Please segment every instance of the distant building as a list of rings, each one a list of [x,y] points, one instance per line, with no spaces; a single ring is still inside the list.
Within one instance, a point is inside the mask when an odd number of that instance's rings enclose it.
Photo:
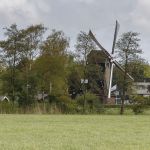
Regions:
[[[8,97],[6,96],[0,96],[0,100],[1,102],[4,101],[8,101],[9,102],[10,101]]]
[[[35,97],[37,100],[38,101],[44,101],[48,99],[48,94],[40,93],[35,96]]]
[[[115,90],[117,91],[113,91],[111,94],[112,100],[110,104],[121,104],[121,94],[119,90]],[[131,104],[132,103],[132,99],[131,101],[128,95],[125,96],[124,104]]]
[[[139,95],[146,97],[146,96],[150,96],[150,78],[144,78],[144,79],[134,82],[133,89],[133,93]]]
[[[143,78],[145,79],[141,79],[134,82],[133,85],[132,89],[133,91],[132,95],[136,95],[143,96],[145,97],[150,96],[150,78]],[[121,95],[119,91],[120,90],[116,88],[116,90],[112,91],[112,98],[114,98],[113,104],[121,104],[121,99],[120,95]],[[130,96],[126,95],[125,102],[125,104],[131,104],[132,102],[132,100],[128,97]]]

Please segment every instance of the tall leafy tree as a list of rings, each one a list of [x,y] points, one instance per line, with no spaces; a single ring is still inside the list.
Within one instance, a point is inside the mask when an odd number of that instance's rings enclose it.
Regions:
[[[1,57],[3,62],[4,62],[6,70],[2,77],[4,82],[4,92],[7,92],[13,102],[18,95],[22,95],[21,93],[19,94],[19,92],[23,92],[23,90],[25,95],[24,95],[26,102],[28,98],[29,77],[29,71],[31,71],[31,65],[33,61],[35,58],[34,56],[37,52],[37,50],[41,41],[41,38],[43,34],[45,29],[42,25],[38,25],[30,26],[24,29],[19,29],[18,30],[17,25],[13,24],[9,28],[5,28],[5,30],[6,40],[4,40],[0,41],[1,53]],[[24,98],[19,98],[22,99]]]
[[[68,82],[68,87],[69,93],[73,99],[75,99],[77,95],[82,93],[81,84],[81,79],[83,76],[83,65],[76,61],[74,61],[74,57],[72,55],[69,60],[67,69],[68,75],[67,74],[68,78],[67,80]]]
[[[142,80],[145,78],[148,73],[148,68],[147,67],[149,66],[148,62],[144,59],[140,57],[138,57],[136,58],[130,62],[129,63],[129,69],[128,69],[130,74],[131,74],[135,81]]]
[[[10,28],[5,28],[5,32],[6,40],[4,40],[0,41],[1,55],[1,57],[4,63],[6,64],[7,68],[7,72],[9,72],[7,78],[8,81],[6,86],[8,87],[8,93],[12,100],[13,102],[15,99],[15,88],[16,72],[16,68],[15,68],[19,61],[19,52],[20,46],[19,42],[21,37],[20,32],[20,30],[18,29],[16,24],[14,24],[9,27]]]
[[[37,72],[37,74],[39,78],[39,85],[40,91],[55,95],[63,94],[63,93],[67,91],[67,90],[66,69],[68,60],[67,53],[67,49],[69,46],[69,39],[65,36],[63,32],[61,31],[52,30],[52,32],[47,38],[44,42],[41,47],[41,54],[38,58],[35,63],[35,68]]]
[[[150,65],[148,63],[144,65],[144,74],[146,78],[150,78]]]
[[[42,37],[46,29],[43,25],[39,24],[41,25],[32,25],[26,28],[21,30],[22,38],[20,42],[21,45],[20,56],[21,59],[19,64],[18,67],[21,72],[22,79],[25,81],[22,85],[22,91],[26,100],[23,102],[30,103],[34,98],[34,94],[36,89],[35,86],[35,79],[36,79],[35,75],[32,70],[32,65],[35,59],[39,53],[39,48],[42,42]],[[21,97],[20,99],[22,99]]]
[[[124,112],[124,106],[125,96],[128,88],[129,82],[129,81],[127,77],[127,72],[128,74],[130,70],[129,69],[130,66],[128,65],[139,56],[137,55],[142,53],[142,49],[141,51],[139,43],[140,39],[138,37],[139,34],[135,32],[128,32],[123,34],[122,34],[121,38],[118,41],[116,45],[118,50],[118,55],[120,59],[121,64],[124,66],[125,71],[123,75],[123,81],[122,92],[121,107],[120,114],[123,114]]]
[[[82,61],[84,66],[83,71],[83,83],[84,99],[84,113],[86,110],[86,96],[85,98],[87,88],[86,87],[85,82],[87,78],[87,56],[91,51],[95,49],[95,45],[93,41],[92,40],[89,35],[82,31],[78,34],[77,38],[76,51],[78,55],[76,56],[80,56],[79,59],[80,61],[81,59],[81,63]]]

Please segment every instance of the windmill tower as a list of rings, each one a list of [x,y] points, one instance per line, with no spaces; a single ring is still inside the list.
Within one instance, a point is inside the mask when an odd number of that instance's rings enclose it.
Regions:
[[[107,97],[109,100],[111,97],[111,90],[112,86],[113,72],[114,66],[115,66],[120,70],[123,72],[125,72],[125,71],[117,61],[113,58],[115,47],[117,36],[119,28],[119,24],[117,20],[116,23],[114,35],[114,37],[113,41],[112,50],[111,54],[100,44],[90,29],[89,34],[92,39],[96,44],[104,55],[105,55],[107,59],[105,59],[105,64],[104,79],[105,86]],[[132,80],[134,80],[131,76],[127,73],[128,78]]]

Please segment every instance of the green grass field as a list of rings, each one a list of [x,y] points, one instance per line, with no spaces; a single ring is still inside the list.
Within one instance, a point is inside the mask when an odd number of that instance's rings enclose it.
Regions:
[[[0,115],[0,150],[62,150],[150,150],[150,116],[135,116],[133,115],[125,116],[113,115],[115,116],[99,115]]]

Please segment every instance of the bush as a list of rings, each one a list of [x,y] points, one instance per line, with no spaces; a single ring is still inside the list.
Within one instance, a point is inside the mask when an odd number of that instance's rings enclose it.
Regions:
[[[103,110],[104,110],[102,105],[101,104],[99,99],[95,94],[88,92],[85,94],[86,108],[86,112],[91,113],[97,113],[95,112],[99,113]],[[75,100],[77,101],[78,107],[78,111],[83,111],[84,103],[84,95],[79,95],[81,96],[77,96]]]
[[[133,109],[133,112],[137,115],[138,114],[142,114],[144,111],[144,107],[141,105],[134,105],[132,109]]]
[[[146,98],[142,96],[135,96],[133,99],[133,108],[132,109],[135,114],[139,114],[143,113],[144,109],[144,105],[146,104]]]
[[[138,95],[136,96],[135,96],[131,99],[133,99],[133,104],[139,104],[143,105],[147,104],[147,97],[142,96]]]
[[[62,113],[75,113],[77,109],[77,105],[75,101],[73,101],[70,97],[66,96],[61,96],[57,98],[57,105],[61,110]]]
[[[55,103],[57,103],[58,99],[58,97],[54,95],[49,95],[48,98],[48,100],[50,104]]]

